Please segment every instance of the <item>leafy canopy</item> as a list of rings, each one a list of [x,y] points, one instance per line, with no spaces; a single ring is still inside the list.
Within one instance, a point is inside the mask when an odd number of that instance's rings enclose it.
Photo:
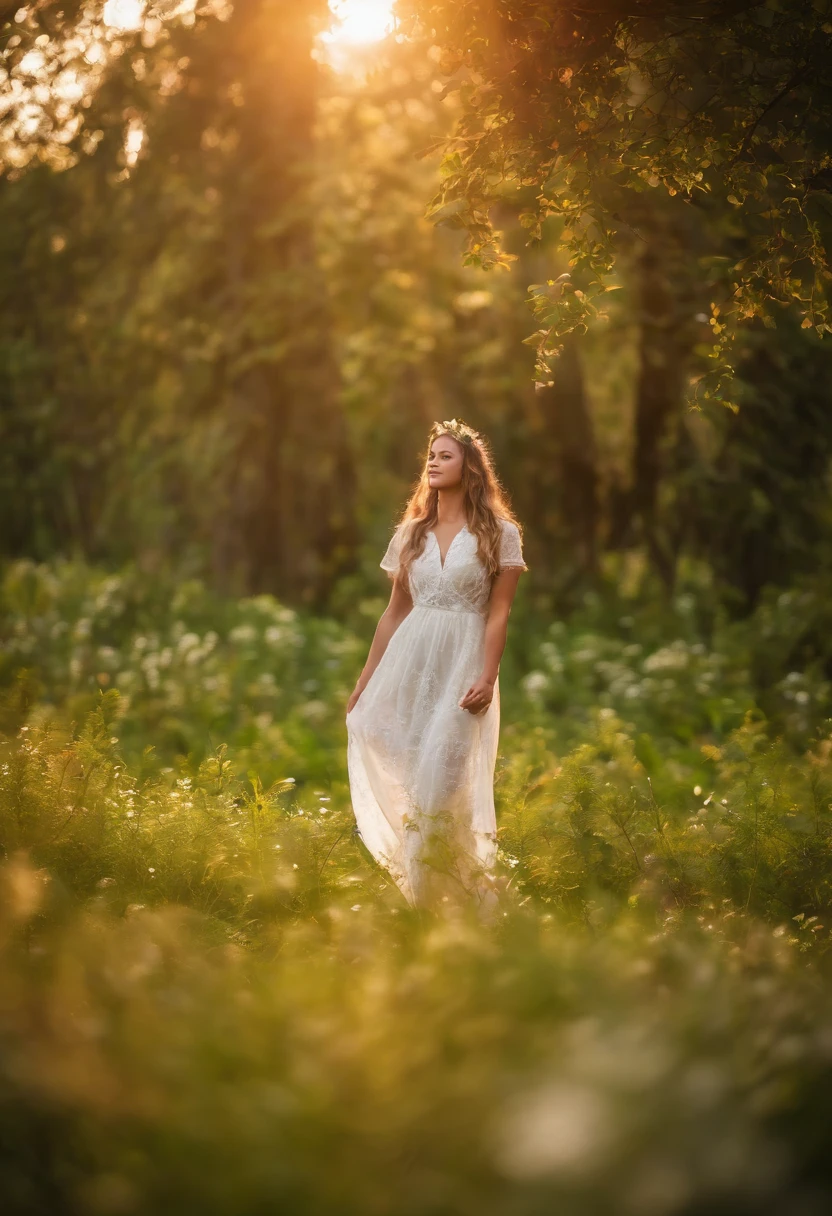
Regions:
[[[828,333],[832,99],[832,4],[827,0],[683,0],[590,0],[580,5],[540,0],[398,0],[405,30],[426,29],[441,50],[440,65],[462,102],[460,121],[445,147],[442,182],[431,209],[435,220],[468,229],[468,261],[489,266],[507,266],[513,257],[502,249],[489,210],[497,202],[517,215],[534,240],[549,216],[559,220],[572,263],[569,277],[529,287],[539,322],[537,375],[547,372],[547,357],[566,333],[585,328],[622,247],[649,236],[649,206],[696,207],[710,231],[710,253],[702,268],[711,286],[715,358],[724,370],[728,345],[739,321],[757,316],[772,324],[772,305],[798,305],[804,327]]]

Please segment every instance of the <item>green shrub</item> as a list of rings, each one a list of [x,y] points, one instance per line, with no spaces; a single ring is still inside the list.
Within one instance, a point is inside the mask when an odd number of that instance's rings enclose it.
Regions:
[[[0,1186],[14,1213],[291,1213],[543,1214],[821,1211],[832,1190],[825,1145],[832,1035],[830,992],[791,939],[744,916],[690,924],[625,914],[602,935],[523,908],[488,932],[459,916],[419,919],[377,907],[334,907],[262,941],[255,953],[216,941],[197,913],[168,904],[115,918],[94,903],[75,918],[50,916],[51,885],[42,873],[16,858],[3,875],[0,1095]]]
[[[226,604],[193,583],[160,589],[131,572],[109,576],[68,564],[8,568],[0,601],[5,645],[0,763],[0,1196],[14,1216],[274,1213],[439,1216],[620,1216],[823,1214],[832,1198],[826,1139],[832,1058],[830,959],[832,740],[819,670],[791,679],[773,659],[764,679],[775,718],[763,714],[752,656],[765,646],[762,628],[719,625],[706,645],[690,617],[632,612],[624,641],[604,626],[602,605],[521,639],[534,667],[506,684],[498,775],[499,870],[508,884],[496,920],[484,926],[470,907],[413,912],[357,840],[346,784],[343,709],[366,643],[333,622],[300,617],[268,597]],[[779,601],[780,618],[763,611],[768,636],[787,637],[790,606]],[[791,704],[786,693],[802,681],[814,692]]]

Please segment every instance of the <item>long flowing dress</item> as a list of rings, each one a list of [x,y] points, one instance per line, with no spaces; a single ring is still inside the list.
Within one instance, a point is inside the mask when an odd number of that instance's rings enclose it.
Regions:
[[[359,835],[371,854],[388,871],[411,906],[432,906],[439,900],[474,897],[486,903],[494,895],[491,871],[496,858],[496,822],[493,786],[500,722],[499,679],[495,682],[491,705],[478,715],[459,707],[459,701],[482,673],[490,581],[477,551],[477,538],[465,525],[454,537],[443,562],[435,533],[428,532],[423,550],[409,565],[409,587],[414,606],[392,635],[381,659],[347,718],[348,766],[352,803]],[[500,566],[525,568],[518,529],[511,521],[502,520]],[[397,529],[380,564],[384,570],[397,574],[405,522]]]

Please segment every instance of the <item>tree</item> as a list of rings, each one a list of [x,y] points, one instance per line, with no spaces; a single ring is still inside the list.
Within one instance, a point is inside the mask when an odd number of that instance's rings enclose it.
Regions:
[[[530,301],[538,319],[536,375],[545,380],[564,335],[584,328],[597,307],[621,244],[630,241],[628,212],[639,196],[659,191],[675,210],[694,208],[715,231],[703,269],[711,280],[713,371],[703,379],[702,394],[720,393],[730,368],[728,349],[738,324],[755,316],[772,325],[772,305],[797,302],[804,327],[828,333],[829,250],[832,239],[832,4],[827,0],[745,2],[741,0],[592,1],[580,6],[536,0],[398,0],[405,29],[428,31],[442,52],[441,65],[462,102],[459,122],[445,146],[442,184],[433,203],[433,218],[468,231],[468,261],[492,267],[509,263],[492,229],[490,210],[497,200],[513,208],[534,239],[546,217],[559,216],[571,257],[571,275],[530,287]]]
[[[18,265],[28,264],[22,290],[9,282],[3,295],[0,334],[6,348],[2,424],[19,452],[40,447],[64,454],[60,479],[31,477],[24,518],[13,543],[18,552],[71,542],[94,557],[118,557],[139,547],[178,557],[199,551],[216,584],[241,590],[270,590],[296,602],[321,605],[337,576],[350,566],[354,547],[354,470],[333,355],[325,283],[317,259],[312,193],[320,68],[311,55],[315,15],[325,12],[324,0],[238,0],[233,9],[211,4],[162,22],[159,7],[148,9],[137,29],[116,31],[95,8],[70,17],[48,3],[25,14],[8,59],[11,104],[2,134],[11,167],[0,187],[0,211],[18,239]],[[54,104],[63,80],[85,54],[94,61],[90,77],[63,108]],[[20,514],[20,493],[2,512]]]

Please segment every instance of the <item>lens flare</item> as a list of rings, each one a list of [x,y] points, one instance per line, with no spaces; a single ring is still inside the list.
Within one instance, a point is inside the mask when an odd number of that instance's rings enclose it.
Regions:
[[[103,10],[104,23],[113,29],[125,31],[138,29],[142,26],[145,10],[145,0],[106,0]]]
[[[330,28],[322,37],[325,42],[355,45],[367,44],[383,39],[393,29],[393,0],[330,0],[330,8],[336,20]]]

